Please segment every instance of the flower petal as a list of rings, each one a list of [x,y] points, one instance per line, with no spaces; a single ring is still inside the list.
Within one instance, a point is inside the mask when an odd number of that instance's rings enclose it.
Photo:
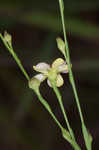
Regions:
[[[64,82],[62,77],[59,73],[57,76],[56,83],[56,85],[57,87],[61,87],[62,86]],[[52,87],[52,86],[49,80],[47,78],[47,84],[50,86],[48,87]]]
[[[50,86],[48,87],[52,87],[52,86],[49,80],[47,78],[47,84]]]
[[[39,87],[42,81],[43,82],[46,78],[47,77],[42,74],[38,74],[36,75],[30,79],[28,83],[29,87],[30,88],[36,90],[38,90]]]
[[[33,69],[36,71],[43,73],[48,73],[49,68],[50,70],[50,65],[46,63],[42,62],[40,63],[39,63],[35,66],[33,66]]]
[[[42,82],[47,78],[44,74],[38,74],[33,77],[37,79],[41,82]]]
[[[52,64],[52,68],[56,68],[60,65],[64,64],[65,61],[61,58],[57,58]]]
[[[57,76],[56,85],[57,87],[61,87],[62,86],[64,82],[62,77],[59,73]]]
[[[57,70],[58,68],[58,72],[63,73],[68,73],[68,66],[65,62],[59,66],[58,66]]]

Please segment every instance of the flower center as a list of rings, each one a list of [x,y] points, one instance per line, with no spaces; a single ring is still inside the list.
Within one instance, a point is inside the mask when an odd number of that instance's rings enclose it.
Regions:
[[[48,73],[48,78],[51,82],[55,82],[57,77],[57,69],[55,68],[51,68]]]

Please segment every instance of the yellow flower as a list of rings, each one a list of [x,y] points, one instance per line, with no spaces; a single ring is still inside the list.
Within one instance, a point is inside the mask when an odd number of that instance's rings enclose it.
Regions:
[[[60,73],[68,73],[68,67],[66,63],[62,58],[59,58],[57,59],[53,62],[51,66],[48,64],[44,62],[39,63],[35,66],[33,66],[33,69],[38,72],[40,72],[40,74],[38,74],[34,77],[36,78],[41,82],[43,82],[47,77],[47,82],[50,87],[51,87],[51,82],[55,82],[56,86],[58,87],[62,86],[64,82],[62,77]]]

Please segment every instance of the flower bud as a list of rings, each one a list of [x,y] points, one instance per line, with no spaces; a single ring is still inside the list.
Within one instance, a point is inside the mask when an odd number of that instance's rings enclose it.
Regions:
[[[30,79],[28,83],[29,87],[30,88],[36,91],[37,90],[39,89],[40,83],[40,81],[36,78],[34,77]]]
[[[59,37],[56,39],[58,48],[62,53],[65,57],[65,44],[63,40]]]
[[[5,30],[4,34],[4,38],[7,43],[11,48],[12,45],[12,38],[10,34],[8,34]]]

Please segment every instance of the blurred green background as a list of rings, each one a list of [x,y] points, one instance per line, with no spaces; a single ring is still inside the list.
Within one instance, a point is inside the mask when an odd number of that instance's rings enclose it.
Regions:
[[[70,145],[64,140],[62,138],[60,131],[48,113],[44,108],[39,102],[36,96],[28,87],[27,81],[23,75],[13,59],[4,46],[0,39],[0,150],[53,150],[57,149],[68,150],[72,149]],[[73,66],[73,70],[80,100],[81,105],[85,120],[87,126],[93,137],[93,150],[99,150],[99,0],[64,0],[65,6],[65,15],[67,30],[67,35],[70,49],[70,53]],[[63,36],[58,3],[58,0],[28,0],[30,1],[22,0],[8,0],[0,0],[0,32],[2,33],[6,30],[12,35],[13,39],[13,46],[15,51],[18,55],[22,62],[22,63],[29,74],[31,78],[35,73],[31,67],[39,62],[44,62],[51,63],[55,59],[62,56],[57,48],[56,41],[57,36]],[[64,104],[66,110],[71,124],[77,137],[78,142],[84,150],[85,149],[82,135],[80,125],[80,121],[74,98],[70,84],[69,85],[68,75],[63,75],[64,80],[65,84],[60,90],[63,96],[63,100]],[[53,111],[60,121],[65,128],[65,123],[61,112],[55,96],[51,88],[47,86],[46,82],[42,83],[40,90],[43,96],[48,102],[52,106]]]

